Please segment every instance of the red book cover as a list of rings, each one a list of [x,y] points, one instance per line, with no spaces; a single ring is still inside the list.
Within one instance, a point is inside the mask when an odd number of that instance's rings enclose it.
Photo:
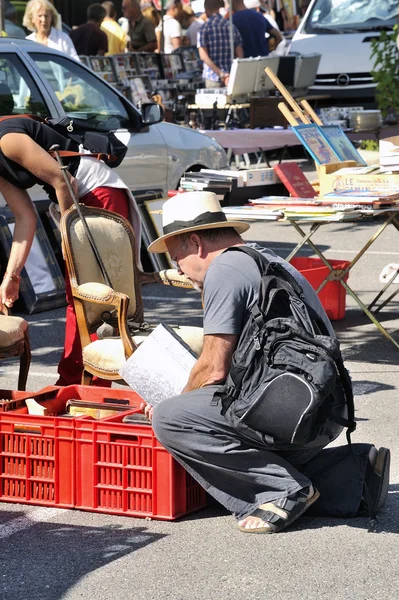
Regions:
[[[293,162],[287,162],[287,163],[275,165],[273,168],[279,178],[285,186],[287,190],[291,195],[292,197],[305,198],[314,198],[315,194],[315,191],[301,170],[297,163]]]

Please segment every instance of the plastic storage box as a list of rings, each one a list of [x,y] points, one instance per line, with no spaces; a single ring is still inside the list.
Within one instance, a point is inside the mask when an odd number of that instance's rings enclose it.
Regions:
[[[318,295],[321,302],[330,320],[336,320],[343,319],[345,315],[346,303],[346,290],[339,281],[329,281],[321,290]],[[293,257],[290,262],[309,282],[316,291],[321,284],[329,274],[329,270],[319,258],[299,257]],[[337,269],[345,269],[350,263],[346,261],[328,259],[331,265]],[[343,279],[347,282],[349,274]]]
[[[122,423],[123,416],[139,411],[141,399],[133,390],[80,386],[69,386],[62,388],[50,387],[35,393],[24,392],[23,397],[33,397],[39,402],[43,400],[51,416],[29,415],[21,397],[10,391],[3,391],[3,398],[15,399],[14,410],[0,413],[0,501],[15,502],[73,508],[131,516],[171,520],[206,506],[206,493],[157,441],[149,424],[135,423]],[[127,411],[96,421],[89,416],[75,417],[61,416],[69,399],[79,399],[97,403],[128,399]]]

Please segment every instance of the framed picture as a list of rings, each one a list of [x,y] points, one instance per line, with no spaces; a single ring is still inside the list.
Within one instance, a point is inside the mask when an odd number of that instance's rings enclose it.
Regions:
[[[302,124],[304,125],[292,126],[293,130],[304,146],[318,165],[332,163],[340,162],[341,159],[325,136],[320,127],[314,124]]]
[[[151,81],[161,79],[160,59],[159,54],[155,53],[135,53],[139,75],[147,75]]]
[[[114,69],[114,65],[112,57],[98,56],[90,56],[89,58],[91,69],[95,72],[101,77],[109,83],[113,84],[117,82],[117,78]]]
[[[179,48],[178,53],[182,56],[185,69],[187,72],[198,71],[202,72],[202,61],[200,60],[198,48],[195,46],[183,46]]]
[[[20,301],[24,306],[26,311],[30,314],[61,307],[66,305],[65,288],[65,281],[40,218],[38,217],[35,236],[29,256],[21,273],[20,294]],[[6,207],[0,209],[0,241],[3,272],[10,252],[15,224],[15,219],[11,210]]]
[[[162,226],[162,207],[166,199],[163,192],[160,188],[159,190],[141,190],[133,191],[138,207],[140,213],[142,226],[142,262],[145,270],[158,270],[167,269],[172,267],[166,254],[160,254],[148,253],[147,247],[163,233]]]
[[[136,77],[131,77],[129,81],[131,97],[131,101],[136,105],[143,103],[150,102],[150,96],[152,92],[151,88],[151,84],[150,80],[148,76],[134,76]]]
[[[113,61],[116,74],[119,82],[123,83],[125,85],[129,85],[129,79],[139,74],[137,65],[135,57],[133,53],[126,53],[112,56]]]
[[[90,68],[90,64],[89,57],[84,55],[80,55],[79,58],[82,64]]]
[[[342,161],[349,160],[354,160],[360,165],[366,166],[367,163],[363,159],[339,125],[323,125],[321,128],[322,132]]]
[[[175,54],[160,54],[162,67],[163,71],[163,79],[175,79],[179,77],[179,75],[185,71],[182,55],[177,53]]]

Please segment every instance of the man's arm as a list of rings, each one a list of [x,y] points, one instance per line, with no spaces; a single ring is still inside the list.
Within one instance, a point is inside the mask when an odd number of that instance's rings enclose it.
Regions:
[[[228,78],[229,74],[228,73],[224,73],[222,69],[211,59],[205,47],[200,46],[199,49],[199,55],[201,60],[214,71],[219,78],[224,82],[225,79]],[[222,74],[224,74],[223,79],[222,78]]]
[[[62,212],[66,211],[73,203],[59,165],[44,149],[27,135],[22,133],[7,133],[0,139],[0,146],[5,156],[23,167],[40,180],[52,186],[55,190],[58,201]],[[77,193],[77,181],[67,172],[66,172],[71,182],[73,188]]]
[[[145,45],[141,47],[136,51],[143,52],[153,52],[156,50],[157,46],[157,41],[155,40],[152,42],[150,42]]]
[[[183,392],[188,392],[205,386],[224,382],[228,374],[230,367],[233,354],[237,344],[238,339],[238,335],[205,335],[202,353],[192,370]]]
[[[235,47],[235,57],[238,58],[244,58],[244,54],[243,47],[240,45]]]
[[[269,35],[275,38],[276,48],[283,39],[283,37],[280,31],[272,27],[272,28],[268,30]]]
[[[4,278],[0,288],[0,309],[4,305],[9,307],[16,301],[19,295],[19,282],[18,278],[27,259],[35,234],[37,217],[33,204],[27,192],[18,188],[1,177],[0,178],[0,191],[4,197],[15,218],[15,225],[12,245],[6,269],[7,274]]]

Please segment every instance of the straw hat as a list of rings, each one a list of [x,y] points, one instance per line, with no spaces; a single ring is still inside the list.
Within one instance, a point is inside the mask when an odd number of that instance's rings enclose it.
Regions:
[[[228,221],[214,192],[188,192],[186,193],[180,193],[165,202],[163,206],[163,228],[164,234],[148,246],[148,251],[155,253],[159,253],[168,252],[164,242],[173,236],[184,233],[206,229],[222,228],[233,227],[239,235],[248,230],[249,225],[241,221]]]

